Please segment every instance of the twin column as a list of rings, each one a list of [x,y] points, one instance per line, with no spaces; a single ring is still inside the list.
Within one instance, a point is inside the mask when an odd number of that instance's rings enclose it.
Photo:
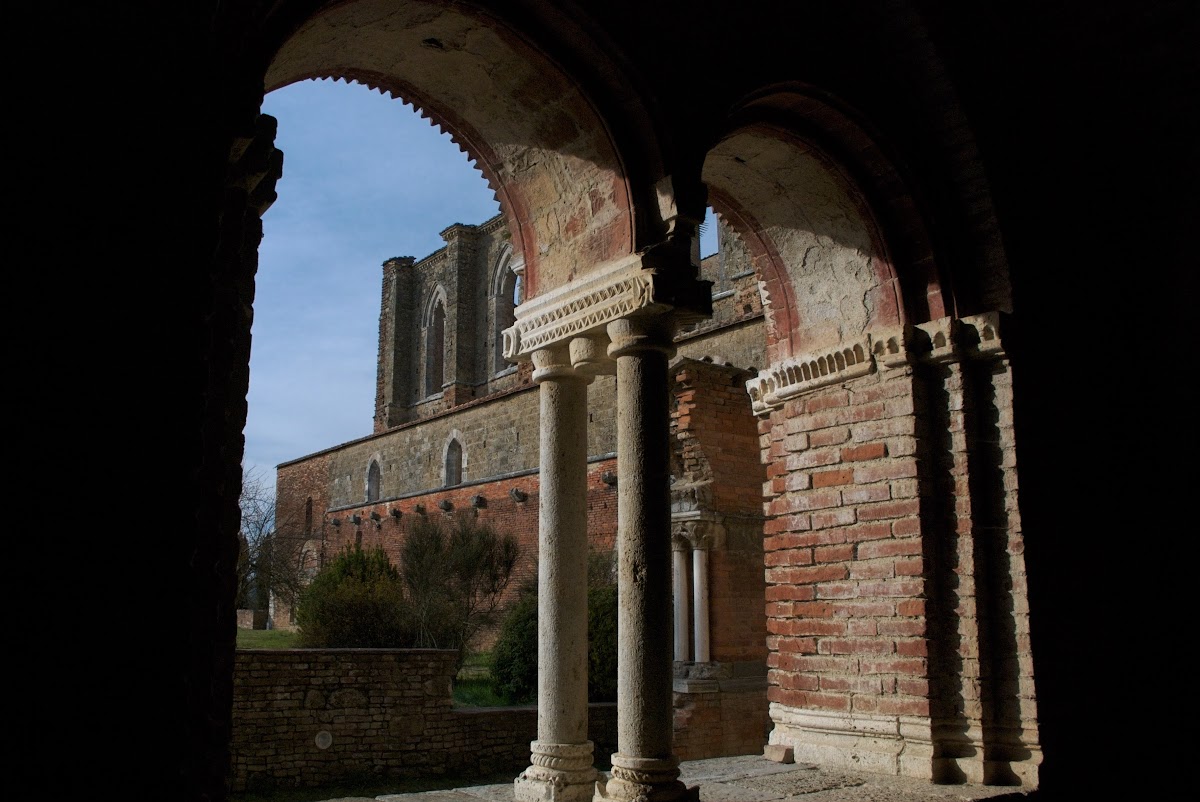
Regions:
[[[673,756],[671,543],[670,538],[668,360],[673,351],[669,316],[619,319],[607,325],[607,336],[582,337],[533,353],[534,378],[540,385],[541,421],[541,461],[539,543],[539,626],[538,739],[531,744],[531,765],[515,782],[518,802],[605,800],[667,802],[685,797],[687,790],[679,780],[678,760]],[[615,358],[617,378],[618,540],[618,752],[612,755],[612,778],[600,782],[592,762],[592,744],[587,738],[587,620],[586,387],[594,374],[610,369]]]
[[[572,351],[583,354],[580,363],[594,350],[588,340],[573,348],[565,344],[533,352],[534,379],[540,386],[540,472],[538,600],[538,739],[531,743],[531,766],[516,779],[514,791],[518,802],[583,802],[590,799],[598,775],[593,764],[593,744],[588,738],[587,525],[586,463],[587,455],[587,386],[593,377],[572,362]]]

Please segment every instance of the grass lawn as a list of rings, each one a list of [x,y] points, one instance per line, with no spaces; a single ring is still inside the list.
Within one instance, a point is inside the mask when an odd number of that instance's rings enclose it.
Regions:
[[[244,649],[283,649],[298,648],[299,633],[286,630],[262,630],[237,628],[237,648]]]

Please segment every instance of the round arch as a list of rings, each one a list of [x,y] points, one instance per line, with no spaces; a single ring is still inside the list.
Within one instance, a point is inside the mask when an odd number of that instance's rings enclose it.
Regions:
[[[760,279],[769,336],[768,358],[773,361],[856,337],[873,328],[923,322],[951,313],[954,295],[939,270],[927,230],[909,185],[854,116],[826,99],[793,87],[776,89],[748,99],[731,115],[725,132],[708,152],[702,171],[713,208],[747,245]]]
[[[570,282],[600,264],[626,256],[644,245],[645,232],[664,233],[656,198],[635,202],[628,171],[611,126],[581,85],[529,38],[475,7],[427,0],[353,0],[317,9],[281,41],[266,70],[265,91],[308,79],[337,79],[356,82],[409,103],[454,140],[474,162],[494,190],[512,237],[514,251],[526,266],[525,285],[528,298]],[[643,141],[636,145],[638,170],[658,170]],[[649,124],[623,124],[623,130],[638,129],[632,136],[645,138]],[[653,186],[657,174],[637,186]]]

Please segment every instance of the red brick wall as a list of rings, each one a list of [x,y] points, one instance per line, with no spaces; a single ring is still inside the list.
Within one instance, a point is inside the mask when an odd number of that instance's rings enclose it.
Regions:
[[[925,717],[929,713],[925,629],[925,604],[912,371],[887,371],[818,390],[793,400],[760,421],[761,447],[768,463],[765,508],[769,699],[798,708]]]
[[[681,760],[697,760],[715,757],[751,754],[761,754],[770,728],[767,700],[762,688],[756,687],[745,690],[724,689],[712,692],[674,694],[674,733],[673,752]]]
[[[420,517],[416,506],[423,505],[427,518],[448,520],[458,516],[469,516],[491,525],[498,533],[515,535],[521,550],[521,556],[502,603],[511,602],[521,585],[537,578],[539,478],[536,473],[496,481],[441,489],[425,494],[387,502],[360,505],[327,512],[324,516],[326,533],[325,554],[328,560],[345,547],[353,545],[360,533],[362,547],[382,546],[395,564],[399,564],[404,539],[414,520]],[[617,519],[616,489],[601,480],[605,472],[616,471],[615,458],[589,463],[587,479],[588,527],[591,548],[595,551],[611,551],[615,546]],[[497,632],[488,630],[474,647],[489,649]],[[513,488],[527,495],[525,501],[516,501],[509,494]],[[484,506],[474,507],[471,499],[478,495],[485,499]],[[356,513],[363,522],[357,528],[350,520]],[[446,500],[453,506],[446,512],[437,505]],[[378,525],[369,518],[372,511],[381,515]],[[391,515],[392,508],[401,511],[399,520]],[[336,517],[342,523],[336,527],[331,523]]]

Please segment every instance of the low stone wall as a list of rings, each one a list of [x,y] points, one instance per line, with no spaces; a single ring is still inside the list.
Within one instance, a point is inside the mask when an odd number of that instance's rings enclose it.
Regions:
[[[470,709],[452,707],[451,686],[456,652],[443,650],[337,649],[329,650],[239,650],[235,657],[231,790],[235,792],[283,787],[310,787],[365,776],[396,778],[484,775],[511,770],[514,777],[529,764],[529,743],[537,737],[537,719],[535,707]],[[616,747],[616,704],[590,705],[589,736],[596,745],[597,764],[605,763]]]

